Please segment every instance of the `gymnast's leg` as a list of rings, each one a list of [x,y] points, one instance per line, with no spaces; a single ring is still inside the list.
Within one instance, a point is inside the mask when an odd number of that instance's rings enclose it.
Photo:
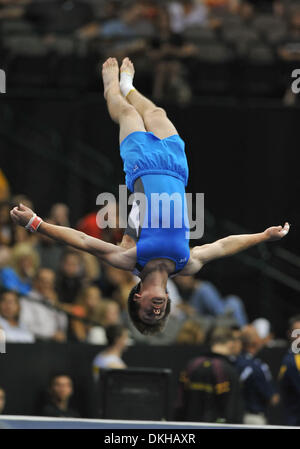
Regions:
[[[115,58],[108,58],[103,65],[102,70],[102,74],[104,86],[104,96],[106,100],[109,113],[112,120],[119,124],[120,128],[120,144],[130,133],[137,131],[146,131],[142,117],[140,115],[135,108],[126,101],[121,93],[119,83],[119,69],[117,61]]]
[[[121,68],[121,74],[120,85],[122,93],[126,98],[126,99],[138,112],[143,119],[146,130],[155,134],[160,140],[179,133],[178,132],[172,123],[168,118],[164,109],[158,107],[151,101],[145,97],[135,89],[133,88],[132,83],[134,75],[134,67],[129,58],[124,58]]]

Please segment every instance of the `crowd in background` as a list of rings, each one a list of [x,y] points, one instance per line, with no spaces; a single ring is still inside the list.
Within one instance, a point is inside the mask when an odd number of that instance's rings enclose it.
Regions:
[[[24,195],[12,195],[4,172],[0,173],[0,329],[4,330],[7,343],[33,343],[38,341],[77,342],[107,346],[94,360],[92,369],[96,381],[102,368],[127,368],[122,356],[127,347],[133,344],[180,345],[206,345],[210,348],[207,353],[189,363],[179,379],[179,390],[175,418],[181,420],[267,424],[266,412],[269,406],[276,406],[280,400],[278,387],[272,378],[268,365],[255,357],[264,346],[273,346],[279,343],[272,331],[271,324],[265,318],[259,318],[249,324],[243,301],[235,295],[223,297],[212,283],[189,276],[180,276],[168,281],[167,289],[172,302],[171,311],[166,328],[163,333],[153,336],[140,335],[128,319],[127,306],[128,295],[138,279],[129,272],[116,269],[101,262],[93,256],[64,246],[39,233],[32,233],[12,223],[9,212],[12,207],[21,203],[35,210],[32,201]],[[283,391],[283,400],[288,410],[286,414],[288,424],[299,425],[300,362],[295,354],[289,351],[283,363],[280,374]],[[50,416],[79,416],[79,412],[70,408],[69,402],[73,389],[72,379],[64,372],[51,379],[47,398],[40,413]],[[77,224],[77,229],[115,244],[121,243],[122,233],[118,228],[100,228],[96,222],[96,212],[92,212],[81,219]],[[63,204],[54,204],[45,220],[56,225],[70,226],[67,206]],[[289,331],[300,328],[299,316],[290,322]],[[0,411],[5,405],[5,391],[0,388]]]
[[[119,60],[129,55],[135,62],[139,86],[152,86],[149,92],[154,100],[161,101],[175,98],[179,103],[187,104],[203,83],[203,91],[212,88],[217,93],[225,88],[226,78],[233,76],[235,82],[227,84],[233,89],[242,73],[235,68],[236,76],[223,70],[227,63],[234,60],[249,61],[257,65],[269,68],[279,63],[285,63],[290,77],[290,65],[300,60],[300,3],[296,0],[180,0],[176,1],[168,0],[112,0],[0,0],[0,52],[4,69],[11,70],[10,81],[14,80],[15,58],[21,55],[23,66],[23,83],[26,77],[24,56],[30,57],[31,70],[38,71],[38,64],[34,66],[32,57],[36,57],[51,70],[56,63],[53,55],[60,55],[63,59],[58,63],[61,80],[55,80],[58,85],[74,81],[77,75],[64,74],[65,67],[71,68],[70,56],[76,54],[80,56],[95,55],[97,60],[104,60],[109,56],[116,56]],[[220,78],[199,80],[199,71],[210,77],[202,64],[219,64]],[[83,78],[93,75],[94,71],[88,63],[76,65],[78,83],[84,83]],[[276,84],[275,71],[258,72],[257,93],[265,77],[269,78],[269,85]],[[284,101],[290,105],[297,100],[288,90]],[[32,73],[32,83],[40,81]],[[217,76],[214,70],[210,78]],[[89,76],[84,70],[90,70]],[[17,77],[21,84],[22,79]]]
[[[34,209],[32,200],[23,195],[12,195],[5,177],[1,174],[0,233],[0,328],[4,330],[7,342],[33,343],[38,341],[77,342],[108,345],[95,359],[93,365],[95,380],[104,367],[126,368],[122,355],[128,344],[138,343],[157,344],[210,345],[210,352],[189,364],[181,374],[176,416],[180,420],[243,422],[250,424],[265,424],[267,406],[279,404],[279,395],[267,365],[256,359],[257,352],[265,345],[275,344],[270,323],[262,318],[250,324],[241,299],[234,295],[224,297],[211,282],[191,277],[178,277],[168,282],[168,291],[173,303],[165,333],[154,337],[140,335],[127,318],[127,296],[137,280],[132,274],[105,265],[90,255],[65,247],[38,233],[33,235],[11,223],[9,209],[21,202]],[[61,55],[66,62],[70,55],[86,56],[91,54],[102,60],[114,54],[120,61],[125,55],[134,59],[139,86],[151,85],[151,96],[156,102],[175,97],[179,103],[188,103],[194,93],[201,63],[224,64],[233,59],[246,60],[270,66],[278,60],[288,65],[300,59],[300,1],[190,0],[172,1],[138,0],[121,1],[91,0],[82,1],[60,0],[0,0],[0,50],[4,63],[9,67],[18,56],[46,58],[53,64],[53,55]],[[299,361],[290,351],[286,356],[280,373],[284,400],[288,410],[286,423],[299,425]],[[73,391],[72,379],[62,372],[51,380],[47,399],[40,413],[53,416],[79,416],[78,411],[70,408],[69,401]],[[118,229],[100,229],[96,224],[96,213],[92,212],[77,223],[77,229],[115,244],[120,242],[123,233]],[[54,224],[70,226],[68,208],[65,204],[54,204],[45,220]],[[0,387],[0,414],[5,407],[5,391]],[[289,88],[284,99],[288,105],[296,99]],[[222,372],[222,381],[216,381],[215,368]],[[216,390],[218,400],[212,402],[211,389]],[[239,395],[240,379],[243,386],[243,394]],[[299,319],[291,324],[299,329]]]
[[[263,424],[267,423],[267,408],[283,402],[285,407],[286,424],[300,425],[300,355],[289,350],[282,363],[278,381],[272,378],[268,366],[256,357],[264,346],[280,345],[269,321],[260,316],[250,324],[242,299],[233,293],[225,297],[210,281],[190,276],[178,276],[168,281],[167,289],[172,302],[171,312],[164,333],[154,336],[141,335],[130,322],[127,311],[127,297],[138,279],[129,272],[116,269],[101,262],[91,255],[64,246],[39,233],[31,234],[11,222],[9,210],[21,202],[34,210],[33,198],[11,192],[8,180],[0,169],[0,330],[4,330],[7,343],[34,343],[39,341],[70,342],[105,345],[105,349],[95,357],[92,368],[96,382],[104,368],[127,368],[122,356],[128,346],[136,344],[163,345],[207,345],[208,351],[181,369],[175,415],[178,420]],[[115,55],[119,60],[129,55],[135,62],[137,84],[156,101],[175,100],[181,104],[188,104],[197,92],[224,92],[228,73],[224,70],[232,60],[242,64],[247,61],[272,71],[258,71],[257,93],[265,76],[265,86],[271,86],[274,81],[272,75],[274,64],[283,64],[289,73],[300,58],[300,1],[290,0],[182,0],[178,1],[138,0],[0,0],[0,43],[1,67],[7,71],[9,82],[47,85],[53,68],[58,66],[60,77],[51,77],[56,86],[67,86],[76,82],[83,86],[85,77],[92,76],[96,61]],[[75,387],[68,373],[61,372],[51,379],[40,414],[47,416],[79,417],[81,413],[69,404]],[[53,224],[73,227],[95,237],[116,244],[122,240],[122,232],[118,227],[101,229],[96,223],[96,211],[89,213],[76,223],[70,223],[68,205],[55,203],[43,219]],[[295,104],[297,98],[290,89],[283,88],[284,100],[287,105]],[[0,414],[5,411],[6,387],[0,384]],[[300,317],[294,317],[289,324],[289,339],[293,329],[300,329]],[[206,63],[217,67],[217,72],[206,71]],[[73,71],[74,55],[81,63]]]
[[[24,195],[11,195],[8,183],[3,172],[1,173],[2,199],[0,205],[0,283],[2,291],[0,297],[0,326],[6,331],[7,342],[32,342],[42,340],[67,341],[106,344],[105,330],[108,326],[121,324],[129,328],[132,343],[163,344],[181,343],[186,344],[203,344],[209,331],[214,326],[237,326],[241,328],[249,323],[243,300],[234,294],[224,297],[211,282],[191,276],[179,276],[168,280],[167,288],[172,304],[171,311],[165,331],[157,335],[149,336],[140,334],[130,322],[127,311],[127,301],[129,293],[138,280],[131,272],[120,270],[101,262],[94,256],[63,245],[40,233],[30,233],[24,228],[15,225],[10,218],[10,209],[21,203],[34,210],[34,203]],[[96,210],[82,218],[73,226],[81,231],[114,244],[120,244],[123,232],[117,227],[100,228]],[[64,226],[70,226],[68,208],[65,204],[55,204],[50,208],[48,217],[42,217],[49,223]],[[261,319],[254,323],[262,338],[273,340],[271,325],[267,320]]]

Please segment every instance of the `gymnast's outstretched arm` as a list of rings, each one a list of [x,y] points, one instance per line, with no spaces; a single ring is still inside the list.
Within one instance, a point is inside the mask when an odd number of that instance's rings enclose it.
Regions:
[[[233,255],[253,246],[263,242],[280,240],[282,238],[289,232],[290,225],[286,222],[284,226],[274,226],[267,229],[263,232],[254,234],[234,235],[218,240],[210,244],[194,247],[191,252],[192,259],[203,265],[212,260]]]
[[[119,268],[123,268],[123,261],[124,257],[122,257],[123,251],[121,248],[115,245],[90,236],[80,231],[67,227],[50,224],[43,221],[38,217],[34,218],[35,216],[34,212],[29,208],[21,204],[17,207],[14,207],[10,212],[13,222],[21,226],[27,227],[28,229],[35,230],[37,229],[31,228],[35,226],[34,221],[30,225],[30,221],[35,219],[37,221],[38,231],[43,234],[60,242],[80,250],[86,251]]]

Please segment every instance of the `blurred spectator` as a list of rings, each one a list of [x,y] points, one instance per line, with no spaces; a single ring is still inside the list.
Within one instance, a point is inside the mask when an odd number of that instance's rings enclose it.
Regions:
[[[114,289],[111,295],[114,300],[118,303],[122,311],[127,311],[127,302],[129,294],[132,288],[136,285],[136,281],[134,277],[131,272],[118,269],[111,266],[105,266],[105,277],[106,279]]]
[[[209,11],[209,18],[217,18],[221,19],[227,16],[227,17],[234,14],[238,14],[240,11],[240,6],[244,4],[248,4],[249,2],[242,0],[243,1],[237,0],[203,0],[204,5],[205,4]],[[221,21],[220,24],[222,23]]]
[[[190,66],[194,64],[195,58],[199,51],[197,47],[194,43],[187,42],[183,36],[178,34],[172,34],[165,30],[165,36],[162,38],[157,37],[152,40],[152,48],[149,52],[149,56],[152,63],[153,71],[153,80],[152,97],[157,101],[170,100],[174,101],[174,99],[180,104],[186,104],[192,99],[192,92],[188,77]]]
[[[204,343],[205,339],[205,332],[203,328],[199,322],[195,320],[189,319],[189,320],[185,321],[182,326],[178,334],[176,339],[176,343],[180,344],[195,345],[200,345]]]
[[[219,52],[225,54],[226,38],[222,28],[229,18],[227,30],[234,31],[235,26],[249,35],[249,40],[255,33],[255,17],[265,13],[269,18],[273,16],[283,23],[288,21],[290,30],[285,37],[283,32],[280,40],[278,37],[282,30],[276,29],[276,22],[273,29],[263,29],[257,39],[268,54],[277,53],[282,60],[290,61],[297,57],[297,41],[299,32],[298,3],[278,0],[271,1],[221,0],[184,0],[161,2],[146,0],[123,2],[118,0],[98,2],[88,2],[81,0],[25,0],[15,3],[8,0],[2,0],[0,4],[0,18],[23,18],[15,22],[16,29],[8,27],[3,34],[4,47],[13,52],[18,52],[19,48],[12,38],[14,34],[17,39],[25,32],[25,36],[36,43],[28,46],[42,52],[47,48],[82,56],[89,49],[90,55],[95,51],[103,57],[113,55],[121,60],[126,55],[133,57],[137,68],[137,76],[142,78],[141,85],[151,86],[148,81],[153,80],[152,97],[158,100],[172,100],[184,105],[191,101],[194,90],[198,96],[201,85],[195,75],[200,68],[197,55],[204,51],[202,47],[212,45],[212,53]],[[286,104],[297,99],[288,91]],[[215,34],[210,36],[210,28],[220,28]],[[215,84],[216,94],[222,79],[217,79]],[[41,34],[44,42],[39,42],[35,31]],[[278,85],[276,95],[281,95],[281,86]],[[87,46],[82,44],[81,40],[90,41]],[[276,35],[274,40],[269,38],[269,30],[271,35]],[[191,39],[194,30],[195,42]]]
[[[182,321],[188,317],[195,317],[195,310],[188,305],[185,301],[178,288],[177,284],[174,280],[169,278],[167,282],[167,290],[172,301],[172,307],[170,312],[170,316],[175,317]]]
[[[288,12],[288,17],[289,27],[288,32],[283,38],[278,48],[278,53],[280,58],[286,61],[291,61],[295,62],[300,60],[300,5],[298,4],[291,8]]]
[[[10,218],[10,203],[7,201],[2,201],[0,204],[0,245],[11,245],[13,241],[13,231],[12,222]]]
[[[3,245],[1,245],[0,248],[0,271],[1,273],[1,269],[9,264],[11,257],[11,248]]]
[[[64,247],[56,241],[41,233],[37,233],[36,236],[37,237],[35,245],[35,249],[38,254],[40,259],[40,263],[42,267],[52,269],[50,270],[56,271],[58,267],[64,251]],[[53,221],[47,218],[45,221],[51,224],[55,224]]]
[[[66,337],[68,321],[67,317],[65,313],[56,309],[59,304],[56,291],[55,290],[55,274],[52,270],[45,268],[40,268],[33,282],[33,288],[27,297],[21,298],[21,302],[20,323],[25,326],[34,334],[37,339],[48,340],[52,340],[60,342],[66,341]]]
[[[208,16],[208,10],[205,4],[197,2],[193,0],[182,0],[179,2],[169,2],[168,8],[170,19],[170,28],[173,33],[181,33],[187,28],[193,26],[197,26],[206,25]]]
[[[10,189],[8,181],[3,172],[1,168],[0,169],[0,202],[7,201],[9,200],[10,196]]]
[[[229,295],[223,299],[214,285],[207,281],[200,281],[191,276],[179,276],[176,280],[177,285],[189,296],[186,302],[188,306],[195,310],[195,312],[201,316],[206,316],[214,318],[227,314],[231,314],[234,319],[239,326],[244,326],[248,321],[242,300],[238,297],[234,295]]]
[[[85,283],[88,284],[98,283],[100,278],[101,270],[101,265],[99,260],[100,259],[95,256],[89,253],[85,252],[80,252],[81,255],[85,277]]]
[[[153,12],[155,15],[155,7],[147,5],[147,2],[134,2],[130,5],[121,5],[118,17],[113,18],[103,23],[100,31],[100,35],[105,38],[117,37],[125,39],[130,39],[142,36],[153,36],[155,32],[152,22]]]
[[[83,287],[84,281],[84,269],[80,252],[68,251],[63,254],[60,267],[57,276],[57,282],[56,287],[60,301],[64,303],[73,303]]]
[[[300,344],[300,315],[296,315],[289,320],[288,338],[291,346],[289,350],[283,359],[279,374],[280,389],[282,400],[285,410],[285,424],[292,426],[300,426],[300,350],[299,352]]]
[[[268,365],[257,358],[255,356],[262,347],[263,343],[253,325],[243,327],[241,336],[243,345],[243,351],[240,356],[236,359],[236,366],[240,374],[240,379],[243,386],[243,393],[245,408],[244,424],[253,425],[262,425],[267,424],[266,412],[268,406],[276,406],[279,402],[279,396],[275,389],[271,373]]]
[[[240,17],[245,20],[246,23],[252,19],[255,14],[255,7],[253,3],[249,1],[245,0],[242,0],[239,5],[238,12]]]
[[[263,318],[258,318],[253,321],[252,324],[255,328],[263,345],[267,346],[271,346],[274,339],[274,334],[272,331],[271,324],[267,319]]]
[[[210,345],[211,351],[204,355],[190,361],[187,366],[186,370],[181,373],[179,384],[179,389],[175,415],[175,420],[190,421],[213,422],[240,423],[242,419],[242,405],[240,388],[238,375],[234,367],[230,361],[230,356],[233,355],[234,347],[234,339],[231,329],[216,328],[211,336]]]
[[[166,7],[158,3],[148,2],[144,1],[132,6],[132,12],[128,15],[128,8],[125,6],[125,19],[132,21],[139,20],[139,31],[130,23],[127,30],[122,29],[126,36],[123,36],[122,42],[115,39],[114,44],[108,46],[109,51],[105,49],[108,57],[112,53],[121,61],[125,56],[129,56],[135,60],[135,64],[138,68],[137,75],[137,82],[145,85],[146,91],[149,84],[148,81],[153,80],[152,96],[157,100],[161,100],[167,98],[184,103],[188,101],[191,97],[191,90],[185,78],[187,72],[186,67],[186,62],[188,58],[193,56],[198,51],[196,47],[186,42],[181,35],[175,34],[171,31],[169,24],[169,15]],[[122,18],[121,14],[121,18],[112,20],[114,27]],[[184,61],[184,66],[179,62],[182,58]],[[103,25],[104,29],[108,24]]]
[[[101,325],[105,300],[103,300],[100,289],[95,286],[87,287],[81,292],[74,305],[68,305],[67,310],[80,318],[85,318],[94,322],[93,325],[76,319],[71,320],[71,331],[74,338],[79,341],[91,342],[90,340],[91,336],[97,334],[98,344],[106,343],[104,331]],[[94,325],[98,322],[98,326]],[[93,329],[96,326],[97,330]]]
[[[39,258],[37,253],[29,243],[20,243],[15,245],[11,253],[11,257],[10,266],[6,266],[0,269],[0,283],[7,289],[14,290],[23,295],[27,294],[31,291],[33,279],[39,266]]]
[[[229,295],[223,298],[222,297],[214,285],[206,281],[196,281],[193,293],[190,299],[191,306],[194,307],[199,315],[207,315],[217,317],[229,313],[231,313],[239,326],[244,326],[248,321],[242,300],[238,297],[234,295]]]
[[[273,0],[272,8],[275,16],[283,16],[285,12],[285,4],[288,3],[284,1],[286,0]]]
[[[182,315],[191,318],[198,314],[196,310],[190,303],[190,298],[194,290],[195,285],[196,281],[193,276],[177,276],[173,282],[175,284],[178,295],[177,293],[179,299],[177,299],[176,304],[177,311],[180,310]],[[172,299],[173,302],[173,296]]]
[[[242,334],[241,329],[237,326],[232,326],[231,329],[233,337],[232,351],[231,360],[235,362],[236,358],[239,356],[242,351]]]
[[[0,5],[0,20],[6,19],[17,19],[23,16],[24,12],[24,8],[25,4],[29,2],[31,0],[14,0],[16,1],[8,0],[1,0]]]
[[[78,411],[70,407],[69,403],[71,398],[73,394],[73,382],[70,376],[66,374],[62,373],[56,375],[51,379],[48,392],[49,396],[48,400],[42,409],[42,416],[61,417],[79,418],[80,416]]]
[[[101,369],[109,368],[114,369],[122,369],[126,368],[126,365],[122,359],[122,356],[128,345],[128,329],[121,325],[113,325],[106,328],[107,348],[95,357],[93,363],[93,371],[95,380],[99,380],[98,379]]]
[[[101,325],[106,328],[111,325],[113,325],[120,324],[122,320],[121,318],[120,307],[116,301],[112,300],[105,300],[107,301],[103,302],[103,306],[101,311],[100,318]]]
[[[6,342],[11,343],[34,343],[34,337],[32,333],[25,327],[19,323],[20,305],[18,295],[16,292],[8,290],[2,290],[0,294],[0,328],[4,330],[5,334]]]
[[[6,398],[5,390],[0,386],[0,414],[2,414],[5,408]]]
[[[27,244],[33,245],[34,243],[37,239],[37,235],[35,235],[26,230],[24,227],[17,226],[14,224],[12,224],[13,231],[14,237],[14,244],[25,243],[29,243]]]
[[[55,203],[51,208],[50,214],[49,217],[52,223],[57,225],[69,227],[70,226],[69,217],[69,210],[68,206],[62,203]]]

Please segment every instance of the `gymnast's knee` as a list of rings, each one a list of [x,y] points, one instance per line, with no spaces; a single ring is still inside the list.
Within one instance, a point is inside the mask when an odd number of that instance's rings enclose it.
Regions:
[[[127,104],[125,104],[121,106],[119,112],[120,116],[126,116],[126,117],[130,116],[134,116],[138,114],[136,110],[133,105]]]
[[[146,120],[150,120],[156,118],[162,118],[167,117],[167,113],[166,112],[163,108],[158,107],[154,107],[145,111],[144,115],[144,119]]]
[[[118,123],[126,123],[126,121],[135,119],[137,120],[140,118],[138,113],[135,108],[131,105],[127,104],[129,105],[124,105],[120,106],[118,110],[116,112],[116,116],[115,118]]]

